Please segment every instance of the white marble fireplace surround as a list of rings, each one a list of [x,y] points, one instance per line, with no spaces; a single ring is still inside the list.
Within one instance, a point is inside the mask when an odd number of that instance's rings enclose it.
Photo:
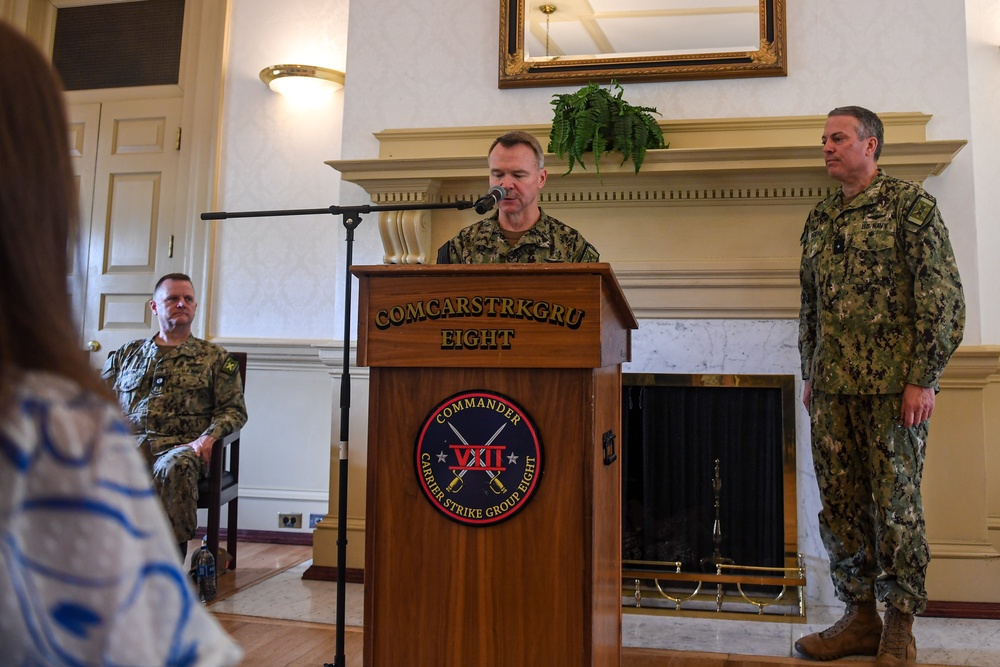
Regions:
[[[801,378],[797,345],[798,323],[794,320],[723,320],[691,319],[687,320],[641,320],[639,329],[633,333],[632,362],[623,365],[623,372],[679,374],[768,374],[795,375],[796,397],[801,395]],[[796,400],[795,426],[796,432],[796,468],[798,545],[806,566],[806,608],[838,606],[829,577],[828,558],[818,533],[817,516],[820,505],[812,464],[808,434],[808,416],[800,401]]]
[[[633,335],[632,359],[623,372],[675,373],[794,374],[798,399],[801,392],[797,342],[799,237],[808,210],[837,186],[826,174],[819,146],[825,116],[662,122],[669,149],[650,151],[639,175],[610,156],[602,160],[600,177],[591,163],[564,176],[567,162],[548,155],[549,180],[540,196],[542,208],[578,229],[601,251],[601,260],[610,263],[641,326]],[[943,382],[932,436],[937,444],[929,462],[924,487],[934,560],[927,584],[932,600],[990,602],[1000,598],[999,555],[987,536],[983,422],[991,419],[984,405],[998,372],[996,349],[974,348],[957,353]],[[487,188],[486,152],[493,139],[508,128],[390,129],[376,134],[381,146],[377,159],[329,161],[345,180],[363,187],[374,204],[451,202],[474,199]],[[799,549],[807,566],[807,609],[837,607],[816,522],[819,505],[808,442],[807,414],[796,399],[796,447]],[[966,141],[927,141],[925,129],[931,116],[919,113],[884,113],[886,145],[879,163],[890,174],[918,182],[945,170]],[[430,263],[441,244],[478,217],[472,212],[446,209],[430,212],[380,213],[378,222],[386,263]],[[336,561],[333,534],[320,530],[315,534],[315,566],[328,567]],[[546,144],[549,126],[522,126]],[[351,540],[363,542],[363,522],[358,523]],[[962,488],[968,502],[955,501],[955,489]]]

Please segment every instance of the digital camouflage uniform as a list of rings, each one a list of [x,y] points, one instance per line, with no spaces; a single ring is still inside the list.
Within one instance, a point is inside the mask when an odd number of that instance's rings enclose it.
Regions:
[[[881,169],[872,184],[845,206],[841,190],[816,206],[808,217],[802,236],[800,340],[803,379],[811,381],[811,416],[813,458],[823,507],[819,515],[821,535],[830,557],[832,578],[839,598],[847,602],[866,602],[876,597],[906,613],[920,613],[926,605],[925,575],[929,559],[920,489],[928,428],[927,422],[905,429],[901,424],[901,395],[906,383],[937,389],[939,378],[962,337],[966,312],[962,288],[949,237],[934,199],[915,184],[889,177]]]
[[[152,470],[153,482],[170,520],[178,543],[193,539],[197,526],[198,479],[207,474],[207,466],[191,448],[175,446],[189,443],[206,434],[219,439],[246,424],[247,415],[238,363],[224,348],[192,336],[179,346],[169,349],[158,358],[158,348],[154,337],[130,342],[109,355],[101,375],[116,394],[126,418]]]
[[[599,253],[579,232],[542,212],[539,221],[525,233],[513,248],[509,245],[499,224],[498,212],[487,218],[465,228],[448,243],[449,263],[456,264],[513,263],[574,263],[599,261]]]

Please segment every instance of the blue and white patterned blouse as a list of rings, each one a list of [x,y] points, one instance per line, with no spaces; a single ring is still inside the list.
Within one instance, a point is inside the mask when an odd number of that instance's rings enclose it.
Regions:
[[[235,665],[243,652],[200,603],[177,557],[177,548],[149,479],[149,473],[117,408],[53,374],[26,373],[0,423],[0,665]]]

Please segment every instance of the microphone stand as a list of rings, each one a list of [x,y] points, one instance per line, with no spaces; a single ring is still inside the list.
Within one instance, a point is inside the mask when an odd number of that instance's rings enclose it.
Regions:
[[[209,212],[200,214],[201,220],[218,220],[234,218],[296,216],[326,214],[343,216],[343,223],[346,231],[345,293],[344,310],[344,344],[340,390],[340,417],[337,567],[336,652],[335,663],[325,663],[324,667],[346,667],[344,643],[345,627],[346,567],[347,527],[346,523],[348,470],[348,445],[350,402],[350,319],[352,304],[352,277],[350,272],[353,256],[354,230],[361,224],[361,215],[372,212],[444,209],[465,209],[475,206],[473,202],[459,201],[454,203],[346,206],[331,206],[327,208],[232,212]]]

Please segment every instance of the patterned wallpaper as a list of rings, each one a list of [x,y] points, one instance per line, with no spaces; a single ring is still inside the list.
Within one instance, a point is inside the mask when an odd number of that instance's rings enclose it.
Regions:
[[[340,175],[323,162],[341,156],[343,91],[336,93],[331,101],[312,109],[301,108],[268,89],[259,79],[259,71],[270,64],[303,63],[345,70],[348,3],[293,0],[277,3],[266,0],[241,0],[232,3],[229,54],[224,105],[219,210],[235,211],[325,208],[338,203]],[[338,269],[338,231],[342,221],[330,215],[233,219],[218,224],[211,336],[292,339],[334,339],[335,275]]]
[[[233,3],[224,124],[220,206],[228,210],[293,208],[365,203],[364,191],[345,183],[323,160],[377,158],[378,144],[372,133],[388,128],[508,125],[549,122],[551,96],[569,88],[497,89],[498,11],[496,3],[469,3],[456,0],[399,0],[388,13],[382,0],[351,0],[348,26],[348,2],[242,0]],[[970,30],[996,34],[996,3],[989,0],[842,0],[836,3],[787,0],[789,75],[781,78],[625,84],[632,102],[657,107],[666,119],[813,115],[843,104],[860,104],[878,111],[917,111],[933,114],[928,139],[973,139],[970,109],[996,108],[997,46],[976,56],[967,46],[966,4],[970,9]],[[230,221],[220,225],[216,258],[212,336],[341,339],[343,324],[341,313],[343,232],[339,217]],[[979,256],[973,165],[974,145],[969,145],[942,175],[929,178],[926,185],[939,201],[951,229],[970,303],[978,302],[980,281],[1000,279],[997,259]],[[291,108],[257,81],[258,70],[268,64],[307,58],[347,70],[347,86],[326,108],[309,112]],[[373,214],[358,230],[354,264],[380,263],[382,253]],[[978,157],[976,177],[982,192],[993,191],[1000,169]],[[970,308],[969,343],[978,342],[979,308]],[[988,312],[993,341],[1000,341],[1000,312]],[[996,147],[996,131],[986,122],[976,128]],[[978,85],[970,103],[970,75],[975,83],[992,81],[992,94]],[[994,23],[992,28],[972,24],[972,14]]]

